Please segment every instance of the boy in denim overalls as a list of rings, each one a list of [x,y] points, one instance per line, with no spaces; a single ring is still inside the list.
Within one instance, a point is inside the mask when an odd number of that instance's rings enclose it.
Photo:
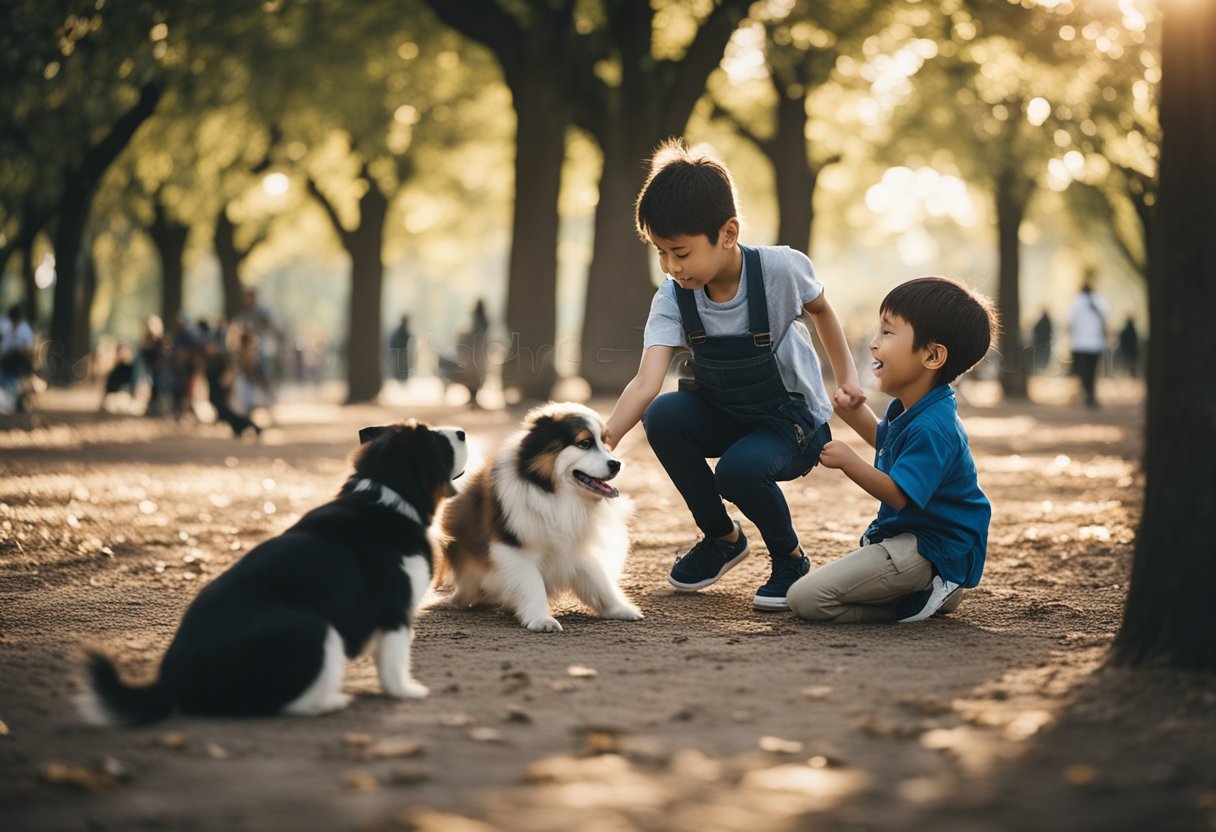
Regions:
[[[637,203],[636,222],[640,236],[657,249],[661,266],[669,278],[656,291],[645,330],[640,370],[624,390],[606,424],[606,439],[611,448],[642,418],[650,444],[688,506],[704,537],[676,561],[667,580],[678,589],[691,592],[713,584],[746,556],[749,544],[738,523],[729,517],[722,499],[730,500],[758,527],[772,559],[771,577],[755,594],[754,607],[764,610],[787,610],[786,591],[810,569],[778,482],[802,477],[814,466],[830,434],[827,424],[833,404],[824,386],[819,361],[800,316],[808,312],[824,345],[839,387],[837,398],[855,407],[864,402],[854,362],[839,322],[806,255],[784,247],[741,246],[732,178],[723,165],[710,157],[689,152],[680,141],[669,141],[656,151]],[[677,348],[691,348],[693,377],[676,392],[658,395]],[[706,461],[718,456],[716,471]]]

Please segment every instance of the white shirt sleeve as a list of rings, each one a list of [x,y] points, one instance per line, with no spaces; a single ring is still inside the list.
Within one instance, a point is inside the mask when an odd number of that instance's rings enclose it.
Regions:
[[[661,284],[653,297],[649,314],[644,331],[643,351],[652,346],[686,347],[687,343],[683,329],[674,291],[675,282],[668,278]]]

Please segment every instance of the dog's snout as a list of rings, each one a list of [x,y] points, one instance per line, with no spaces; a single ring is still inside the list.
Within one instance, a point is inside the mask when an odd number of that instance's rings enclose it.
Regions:
[[[622,466],[622,464],[619,460],[613,459],[608,462],[608,467],[610,474],[614,476],[618,473]]]
[[[464,430],[456,430],[455,434],[458,441],[465,441],[466,437],[466,434]]]

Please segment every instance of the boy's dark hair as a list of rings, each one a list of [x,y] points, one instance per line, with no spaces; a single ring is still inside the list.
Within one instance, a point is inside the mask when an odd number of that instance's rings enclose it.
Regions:
[[[985,355],[999,329],[999,317],[990,299],[950,279],[930,276],[907,281],[891,290],[881,303],[880,312],[887,312],[908,322],[913,330],[913,350],[919,350],[931,343],[941,344],[947,351],[947,360],[938,371],[935,381],[938,385],[951,382],[978,363]]]
[[[636,229],[643,241],[649,243],[648,233],[665,240],[684,235],[691,236],[705,234],[711,243],[716,245],[719,231],[730,218],[737,216],[734,184],[729,172],[721,162],[704,153],[690,151],[681,139],[668,139],[659,146],[651,158],[648,177],[639,194],[635,208]]]

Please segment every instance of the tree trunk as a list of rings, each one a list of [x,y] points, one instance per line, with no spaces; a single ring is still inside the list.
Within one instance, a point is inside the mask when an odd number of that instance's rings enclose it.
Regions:
[[[1216,36],[1216,3],[1170,4],[1164,11],[1162,46],[1160,195],[1154,224],[1157,234],[1149,267],[1150,337],[1146,439],[1146,490],[1123,624],[1114,646],[1115,659],[1132,664],[1161,662],[1177,668],[1216,671],[1216,607],[1210,596],[1216,581],[1216,556],[1205,520],[1216,514],[1216,484],[1211,475],[1216,463],[1216,386],[1211,385],[1211,369],[1216,363],[1216,334],[1206,318],[1216,303],[1216,238],[1211,233],[1211,218],[1216,215],[1216,159],[1210,149],[1216,144],[1216,78],[1211,71],[1210,48]]]
[[[781,94],[778,101],[776,134],[769,144],[769,157],[774,171],[779,217],[777,243],[810,254],[812,224],[814,219],[813,198],[817,178],[808,158],[805,132],[807,123],[806,102],[802,96],[792,97]]]
[[[91,375],[92,367],[92,334],[91,315],[98,282],[97,264],[92,249],[92,239],[85,242],[82,266],[82,276],[80,292],[80,303],[77,314],[75,329],[74,342],[79,345],[83,352],[83,356],[76,363],[72,370],[72,375],[75,380],[87,379]]]
[[[383,352],[382,333],[383,239],[389,201],[365,167],[362,175],[368,186],[360,201],[360,225],[344,237],[351,260],[351,281],[347,356],[348,404],[374,401],[380,392],[382,384],[381,360]]]
[[[640,163],[654,149],[651,142],[627,143],[615,129],[613,135],[601,138],[604,162],[595,217],[593,254],[589,269],[582,332],[580,373],[596,395],[617,395],[637,372],[642,349],[642,332],[654,291],[647,248],[638,238],[634,222],[633,204],[647,173]]]
[[[49,341],[46,354],[46,366],[51,382],[59,386],[70,386],[76,379],[72,370],[85,353],[84,347],[76,342],[80,287],[81,253],[85,223],[93,193],[79,188],[79,177],[68,177],[61,195],[60,204],[52,240],[55,253],[56,278],[53,290],[53,305]]]
[[[1000,378],[1003,395],[1007,400],[1025,400],[1028,396],[1027,384],[1028,372],[1023,353],[1020,323],[1020,250],[1019,233],[1029,196],[1020,175],[1008,164],[997,176],[995,200],[997,217],[999,261],[998,272],[998,308],[1002,323],[999,345],[1001,357],[1000,366]]]
[[[560,114],[565,111],[546,67],[526,67],[527,76],[512,85],[517,124],[512,242],[508,270],[509,287],[506,315],[510,344],[503,369],[503,385],[516,388],[525,399],[547,399],[556,379],[555,367],[557,255],[559,226],[558,197],[564,156],[567,119]]]
[[[73,381],[72,366],[81,356],[81,346],[75,343],[82,237],[95,192],[101,177],[130,141],[139,127],[154,113],[163,91],[158,81],[152,81],[141,87],[139,100],[116,120],[109,132],[86,152],[78,167],[63,170],[63,186],[58,197],[57,220],[52,240],[56,259],[57,277],[53,293],[53,306],[47,357],[47,367],[52,383],[67,386]]]
[[[25,306],[27,318],[30,322],[32,327],[37,328],[39,321],[39,315],[38,302],[39,292],[36,281],[36,265],[34,261],[34,238],[31,236],[22,240],[19,251],[21,258],[21,278],[23,290],[23,301]]]
[[[213,243],[220,269],[224,316],[227,321],[233,320],[242,310],[242,286],[239,274],[240,267],[248,252],[237,247],[235,239],[235,226],[227,215],[227,206],[223,206],[216,215]]]
[[[184,253],[190,228],[172,217],[158,197],[154,203],[154,220],[148,231],[161,262],[162,280],[161,316],[167,331],[172,331],[178,314],[182,311],[184,272]]]

